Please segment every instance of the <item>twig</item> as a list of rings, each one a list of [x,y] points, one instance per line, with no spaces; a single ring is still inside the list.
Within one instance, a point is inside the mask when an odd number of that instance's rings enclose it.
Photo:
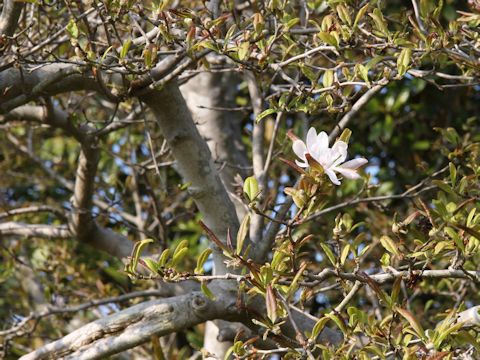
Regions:
[[[342,131],[346,128],[348,124],[351,120],[366,103],[385,86],[390,82],[384,78],[371,88],[362,95],[355,103],[352,107],[350,111],[340,120],[332,131],[329,136],[329,142],[332,143],[340,133]]]

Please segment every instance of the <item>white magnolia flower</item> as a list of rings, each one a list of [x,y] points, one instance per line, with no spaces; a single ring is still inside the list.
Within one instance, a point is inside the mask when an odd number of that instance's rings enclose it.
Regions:
[[[319,163],[333,184],[337,185],[341,184],[335,173],[338,173],[349,179],[358,179],[360,177],[356,170],[368,162],[365,158],[357,158],[346,162],[348,145],[343,141],[339,140],[329,149],[329,143],[328,136],[324,131],[318,134],[312,126],[307,133],[306,143],[300,139],[295,140],[292,147],[295,154],[299,157],[301,161],[296,160],[296,164],[302,168],[306,168],[310,166],[307,159],[306,154],[310,154],[313,159]]]

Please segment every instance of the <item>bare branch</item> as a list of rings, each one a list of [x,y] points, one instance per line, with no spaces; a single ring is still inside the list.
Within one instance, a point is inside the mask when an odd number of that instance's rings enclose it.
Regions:
[[[13,235],[29,237],[56,238],[66,239],[72,237],[71,233],[67,226],[61,226],[38,224],[28,224],[17,222],[6,222],[0,224],[0,235]]]
[[[343,116],[329,135],[329,142],[332,143],[340,133],[342,131],[346,128],[348,124],[351,120],[365,104],[367,104],[370,99],[376,94],[385,86],[389,83],[387,79],[382,79],[375,85],[363,94],[355,103],[347,114]]]
[[[14,216],[34,213],[43,212],[48,212],[52,213],[61,218],[65,218],[65,212],[58,208],[46,205],[40,205],[38,206],[31,206],[20,208],[12,209],[8,210],[3,213],[0,213],[0,220],[5,218]]]
[[[265,162],[264,145],[265,123],[264,121],[259,122],[255,121],[262,111],[263,110],[262,101],[262,94],[257,82],[254,72],[246,71],[245,76],[253,109],[254,120],[253,121],[252,144],[252,153],[253,173],[259,184],[260,193],[257,201],[262,201],[267,191],[267,183],[266,175],[263,171]],[[258,214],[253,214],[251,219],[250,230],[250,238],[253,244],[255,244],[261,241],[264,218]]]

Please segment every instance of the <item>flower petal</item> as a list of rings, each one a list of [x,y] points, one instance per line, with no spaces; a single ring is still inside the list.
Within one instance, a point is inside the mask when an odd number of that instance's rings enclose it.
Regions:
[[[329,169],[324,169],[331,182],[336,185],[340,185],[341,183],[338,179],[336,175],[333,170]]]
[[[300,140],[295,140],[292,146],[294,153],[301,159],[306,161],[305,154],[307,151],[307,149],[304,142]]]
[[[317,136],[316,144],[317,142],[319,149],[319,150],[323,152],[324,151],[327,149],[328,149],[329,141],[328,136],[326,132],[322,131]]]
[[[356,170],[352,169],[344,168],[340,167],[336,167],[332,169],[339,173],[345,177],[345,178],[352,179],[359,179],[360,177]]]
[[[329,159],[331,162],[329,167],[332,166],[336,166],[344,162],[347,156],[347,150],[348,146],[345,142],[341,141],[337,141],[332,147],[330,151],[330,159]]]
[[[319,163],[321,159],[324,161],[323,154],[327,153],[329,151],[328,146],[328,135],[324,132],[322,132],[317,135],[314,146],[311,148],[309,148],[310,153],[314,159],[316,159]]]
[[[353,170],[357,169],[362,166],[369,162],[368,161],[368,160],[364,158],[356,158],[346,162],[339,166],[342,168],[349,169],[353,169]]]
[[[308,150],[309,151],[311,152],[315,146],[317,135],[316,131],[314,127],[311,127],[308,132],[307,134],[306,141],[306,146]]]

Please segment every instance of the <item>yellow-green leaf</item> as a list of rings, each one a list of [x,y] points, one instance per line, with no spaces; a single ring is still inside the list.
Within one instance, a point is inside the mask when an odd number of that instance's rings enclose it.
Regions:
[[[247,197],[250,202],[254,200],[257,196],[259,192],[259,188],[258,183],[255,177],[253,176],[249,176],[251,177],[246,178],[244,184],[243,190]]]
[[[380,238],[380,242],[383,247],[388,251],[393,254],[397,256],[400,256],[400,252],[399,251],[396,243],[388,236],[383,236]]]
[[[422,339],[425,339],[425,333],[423,328],[420,323],[415,317],[412,313],[405,309],[398,307],[396,307],[396,311],[409,322],[410,325],[413,329],[418,337]]]
[[[243,248],[244,240],[245,240],[248,233],[250,221],[250,214],[247,214],[244,218],[240,226],[237,234],[236,245],[236,254],[239,255],[241,254]]]
[[[208,287],[206,284],[207,283],[202,282],[201,285],[201,290],[210,300],[215,301],[216,299],[215,295],[213,293]]]
[[[203,274],[204,271],[203,266],[212,252],[212,249],[208,248],[201,253],[197,260],[197,264],[195,270],[194,269],[195,274]]]

